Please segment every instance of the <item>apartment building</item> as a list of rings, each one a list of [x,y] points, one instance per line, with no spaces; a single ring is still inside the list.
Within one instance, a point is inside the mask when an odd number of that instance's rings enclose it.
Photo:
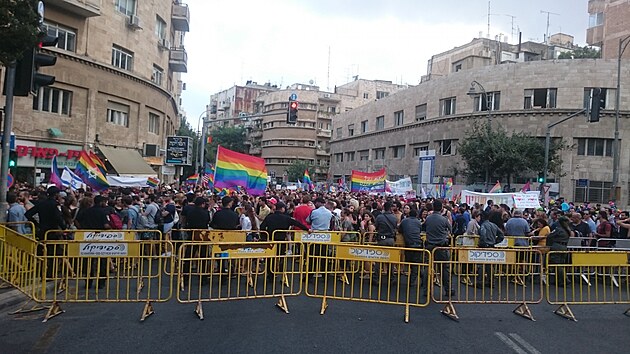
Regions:
[[[589,22],[586,36],[586,40],[589,45],[601,47],[602,59],[609,59],[618,58],[619,48],[619,41],[623,39],[625,44],[630,38],[630,22],[627,21],[630,16],[630,3],[626,0],[589,0],[588,4]],[[622,57],[625,59],[630,59],[630,51],[625,51]]]

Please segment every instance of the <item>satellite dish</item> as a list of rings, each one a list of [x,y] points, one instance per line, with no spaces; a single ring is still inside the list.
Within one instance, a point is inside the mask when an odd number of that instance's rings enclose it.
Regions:
[[[309,80],[309,84],[312,85],[314,84],[314,80],[310,79],[312,80]]]

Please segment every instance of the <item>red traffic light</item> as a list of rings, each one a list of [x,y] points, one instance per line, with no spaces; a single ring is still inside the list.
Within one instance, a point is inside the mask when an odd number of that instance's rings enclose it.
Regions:
[[[294,110],[298,108],[298,102],[296,101],[292,101],[290,104],[290,108]]]

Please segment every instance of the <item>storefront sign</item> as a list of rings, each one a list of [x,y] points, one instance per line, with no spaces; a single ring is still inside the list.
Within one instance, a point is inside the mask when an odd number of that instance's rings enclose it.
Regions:
[[[192,138],[183,136],[168,136],[166,146],[166,163],[174,165],[192,165]]]

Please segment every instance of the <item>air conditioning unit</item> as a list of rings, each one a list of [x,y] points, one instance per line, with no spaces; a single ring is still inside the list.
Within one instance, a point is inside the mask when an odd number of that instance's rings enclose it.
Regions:
[[[326,98],[330,98],[331,96],[331,94],[329,93],[325,93],[324,96]]]
[[[160,155],[160,149],[159,145],[155,144],[145,144],[144,147],[144,156],[149,157],[159,157]]]
[[[127,23],[129,27],[135,30],[140,29],[141,29],[139,16],[134,15],[130,15],[128,18],[128,23]]]
[[[170,49],[170,42],[165,38],[161,38],[163,39],[159,39],[158,43],[158,47],[161,49],[165,49],[166,50]]]

